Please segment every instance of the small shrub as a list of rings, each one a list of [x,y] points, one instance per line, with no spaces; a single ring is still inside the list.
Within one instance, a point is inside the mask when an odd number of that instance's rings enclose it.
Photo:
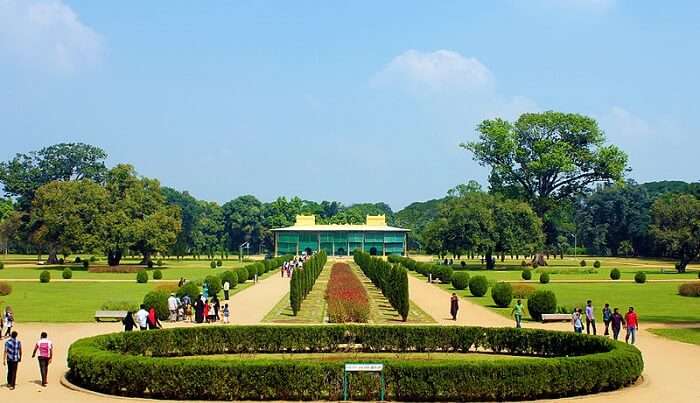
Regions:
[[[244,267],[242,267],[237,270],[238,278],[238,282],[242,284],[243,283],[245,283],[248,279],[249,274],[248,273],[247,269]]]
[[[544,272],[543,274],[542,272],[539,278],[539,282],[542,284],[546,284],[550,282],[550,277],[548,273]]]
[[[451,267],[447,266],[439,266],[435,274],[435,276],[439,279],[441,283],[450,283],[452,275],[453,275],[453,270]]]
[[[210,263],[210,268],[215,269],[217,267],[216,262],[212,260]]]
[[[88,260],[84,260],[82,263],[82,267],[86,269],[88,269],[90,265],[90,261]]]
[[[12,293],[12,287],[10,283],[4,281],[0,281],[0,296],[6,296]]]
[[[451,279],[451,283],[453,287],[457,290],[464,290],[468,287],[469,283],[469,274],[464,272],[457,272],[455,273],[454,273]]]
[[[208,289],[208,293],[210,297],[216,295],[222,290],[222,286],[220,280],[217,276],[211,275],[210,275],[206,277],[204,282],[207,284]]]
[[[634,277],[635,282],[641,284],[646,282],[646,273],[640,271],[636,273]]]
[[[98,258],[97,257],[93,255],[93,257],[92,255],[89,259],[90,262],[97,262],[98,260]]]
[[[188,282],[177,290],[176,294],[178,298],[183,298],[187,294],[191,299],[195,299],[201,292],[199,287],[193,282]]]
[[[159,320],[164,320],[168,319],[169,315],[169,310],[168,303],[169,293],[162,291],[151,291],[144,296],[143,303],[149,309],[151,307],[155,308],[156,314]]]
[[[601,267],[601,262],[597,260],[595,262],[594,260],[593,267],[597,269]]]
[[[610,278],[613,280],[619,280],[621,277],[621,273],[619,269],[615,268],[613,268],[610,272]]]
[[[256,270],[258,277],[262,276],[265,272],[265,267],[263,263],[259,262],[257,263],[255,263],[254,266]]]
[[[65,267],[62,273],[62,278],[65,279],[71,279],[73,275],[71,268]]]
[[[50,282],[51,276],[50,272],[45,270],[41,272],[39,278],[41,283],[46,283]]]
[[[531,266],[533,269],[537,269],[539,267],[538,264],[533,262]]]
[[[222,267],[223,263],[224,262],[220,259],[216,260],[216,266],[218,267]]]
[[[152,269],[154,266],[154,264],[152,260],[149,260],[147,263],[147,267],[150,269]]]
[[[530,295],[531,295],[537,290],[533,286],[525,284],[513,284],[512,287],[512,293],[514,298],[524,299],[528,299]]]
[[[74,260],[74,263],[79,264],[81,263],[81,259],[80,256],[76,256]]]
[[[523,267],[527,267],[528,265],[528,263],[524,260],[522,260],[520,264],[522,268]]]
[[[123,301],[107,301],[101,305],[100,309],[103,310],[124,311],[128,311],[135,312],[139,309],[139,305],[135,303],[131,302]]]
[[[235,287],[238,283],[238,276],[236,272],[230,271],[226,271],[221,274],[221,283],[223,287],[224,282],[228,281],[231,289],[235,288]]]
[[[469,280],[469,289],[471,294],[476,297],[481,297],[485,295],[488,289],[488,282],[487,277],[480,275],[474,277]]]
[[[148,281],[148,275],[146,271],[142,269],[141,270],[137,272],[136,279],[137,283],[147,283]]]
[[[542,317],[542,314],[548,314],[555,313],[557,309],[557,302],[555,294],[551,291],[547,290],[539,290],[532,294],[527,301],[527,307],[532,319],[536,321],[541,321]]]
[[[503,282],[499,282],[492,287],[491,291],[491,295],[494,302],[498,307],[504,308],[509,306],[512,300],[513,296],[513,291],[512,287],[509,283]]]
[[[461,261],[460,264],[460,265],[462,269],[466,268],[466,263],[465,261]]]
[[[581,267],[585,267],[587,264],[586,260],[581,260],[579,264],[580,264]]]
[[[160,267],[163,266],[163,261],[162,259],[158,259],[156,263],[156,265]]]
[[[248,280],[254,280],[256,275],[257,275],[257,268],[254,263],[251,265],[247,266],[248,274]]]
[[[685,283],[680,285],[678,291],[679,295],[687,297],[700,297],[700,282],[693,282],[689,283]]]
[[[157,269],[155,270],[154,270],[152,275],[154,280],[160,280],[163,278],[163,274],[162,274],[161,270]]]
[[[527,269],[524,269],[521,274],[521,278],[524,280],[531,280],[532,276],[532,274],[531,270]]]

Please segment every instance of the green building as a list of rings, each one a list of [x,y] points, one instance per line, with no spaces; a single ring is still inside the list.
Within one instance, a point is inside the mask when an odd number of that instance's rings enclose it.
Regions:
[[[272,229],[275,241],[275,255],[311,253],[323,250],[330,256],[349,256],[353,251],[358,249],[377,256],[390,255],[407,255],[407,234],[410,230],[387,226],[384,215],[374,216],[367,216],[367,222],[363,225],[342,224],[316,225],[314,216],[298,215],[294,225],[289,227]]]

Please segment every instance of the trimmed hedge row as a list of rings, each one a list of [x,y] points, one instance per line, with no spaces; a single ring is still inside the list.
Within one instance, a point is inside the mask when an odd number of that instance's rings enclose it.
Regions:
[[[290,305],[293,311],[294,316],[296,316],[301,306],[302,301],[306,298],[308,294],[312,289],[315,283],[327,261],[327,257],[325,251],[320,251],[304,262],[302,269],[294,269],[290,283]]]
[[[69,379],[80,386],[103,393],[131,396],[186,400],[342,400],[343,362],[308,359],[270,360],[260,356],[244,360],[187,359],[183,356],[242,353],[347,352],[349,345],[357,347],[351,351],[380,352],[454,352],[454,358],[424,360],[372,359],[385,364],[386,400],[410,401],[522,400],[563,397],[615,389],[634,382],[644,369],[641,353],[634,347],[605,338],[533,329],[487,328],[472,327],[327,325],[323,326],[220,326],[172,329],[149,332],[125,332],[82,339],[72,345],[68,352]],[[371,376],[353,375],[351,399],[356,400],[377,400],[377,380]],[[469,361],[463,353],[477,350],[546,357],[538,360],[508,359],[489,361]]]
[[[364,252],[358,250],[354,252],[354,260],[365,274],[382,292],[394,309],[396,309],[404,322],[407,320],[410,307],[408,284],[408,274],[405,268],[400,264],[394,264],[387,262],[380,258],[374,257]]]

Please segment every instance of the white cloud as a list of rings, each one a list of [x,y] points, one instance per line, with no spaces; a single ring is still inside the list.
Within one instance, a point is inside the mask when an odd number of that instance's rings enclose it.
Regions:
[[[381,69],[375,76],[372,81],[374,85],[395,85],[407,86],[411,89],[436,91],[447,90],[475,90],[490,86],[493,81],[493,76],[489,69],[476,58],[468,58],[455,51],[447,50],[439,50],[432,52],[423,52],[411,49],[397,56]]]
[[[102,51],[102,41],[100,35],[81,21],[75,11],[60,0],[0,0],[0,60],[7,60],[20,64],[47,70],[57,70],[63,72],[73,72],[83,67],[93,65],[99,61]]]
[[[648,137],[654,133],[654,131],[649,123],[643,119],[629,111],[619,106],[613,106],[603,120],[613,136],[628,138],[636,138],[636,139]]]

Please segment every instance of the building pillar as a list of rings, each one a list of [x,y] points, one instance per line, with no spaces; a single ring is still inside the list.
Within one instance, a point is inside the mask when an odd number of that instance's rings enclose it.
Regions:
[[[407,239],[407,233],[404,233],[404,256],[407,257],[408,257]]]
[[[274,249],[274,257],[279,256],[278,251],[278,232],[275,232]]]

